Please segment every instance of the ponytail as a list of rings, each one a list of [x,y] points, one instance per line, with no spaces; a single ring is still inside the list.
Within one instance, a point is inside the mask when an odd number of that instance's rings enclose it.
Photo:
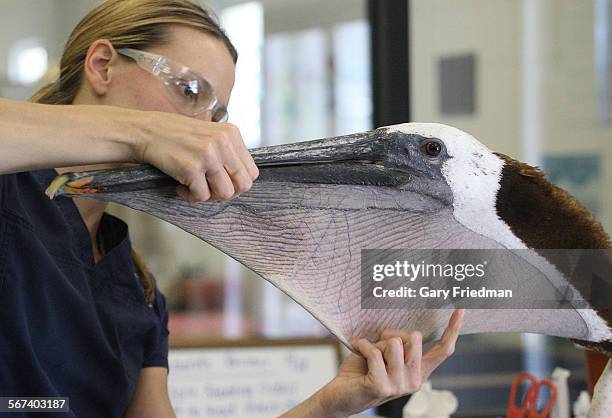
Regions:
[[[53,103],[54,104],[56,103],[54,99],[54,91],[56,88],[56,82],[50,83],[39,89],[30,99],[31,102],[49,104]]]
[[[152,275],[148,269],[143,259],[139,253],[132,247],[131,251],[132,259],[134,264],[142,286],[144,290],[146,300],[149,305],[153,305],[155,298],[155,282]]]

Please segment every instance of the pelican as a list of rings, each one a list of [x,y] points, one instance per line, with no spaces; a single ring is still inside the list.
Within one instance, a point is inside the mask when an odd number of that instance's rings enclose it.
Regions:
[[[59,175],[46,190],[49,196],[87,197],[119,203],[161,218],[212,244],[282,290],[319,320],[348,347],[358,338],[376,339],[384,328],[419,330],[427,342],[439,337],[453,309],[452,303],[432,311],[421,300],[406,301],[402,309],[379,307],[368,309],[362,305],[361,257],[363,249],[464,249],[507,250],[508,263],[500,263],[495,273],[498,285],[505,275],[503,268],[518,260],[521,274],[535,284],[557,288],[567,286],[580,294],[580,283],[570,277],[569,270],[542,251],[553,249],[591,249],[605,252],[611,248],[609,236],[589,212],[568,193],[548,182],[540,170],[501,154],[493,152],[469,134],[444,124],[407,123],[360,133],[250,150],[261,172],[250,191],[228,202],[188,204],[175,194],[176,181],[150,165]],[[560,309],[541,309],[535,305],[522,309],[467,309],[461,333],[500,332],[532,332],[569,338],[612,357],[612,302],[606,306],[583,305]],[[610,362],[602,379],[612,386]],[[607,273],[612,270],[612,258],[603,256]],[[610,300],[609,287],[604,285],[605,299]]]

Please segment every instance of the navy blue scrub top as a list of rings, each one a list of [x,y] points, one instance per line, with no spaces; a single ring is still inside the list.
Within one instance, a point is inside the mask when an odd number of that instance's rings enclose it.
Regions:
[[[0,175],[0,397],[69,397],[70,412],[61,414],[36,414],[36,416],[103,418],[122,416],[131,398],[141,367],[167,367],[168,340],[167,321],[168,316],[163,295],[156,289],[155,304],[148,306],[132,260],[127,225],[116,217],[104,213],[100,226],[107,253],[98,263],[94,263],[89,233],[72,199],[61,196],[51,201],[44,193],[45,188],[57,174],[55,169]]]

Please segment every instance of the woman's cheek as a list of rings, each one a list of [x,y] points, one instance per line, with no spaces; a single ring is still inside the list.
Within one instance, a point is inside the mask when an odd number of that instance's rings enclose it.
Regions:
[[[180,113],[166,95],[162,94],[157,94],[153,95],[136,95],[135,107],[140,110],[151,111],[155,111],[173,113]]]

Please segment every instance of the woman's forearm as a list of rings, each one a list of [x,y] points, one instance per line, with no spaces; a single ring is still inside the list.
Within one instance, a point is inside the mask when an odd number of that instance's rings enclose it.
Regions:
[[[0,174],[46,168],[113,162],[121,162],[134,161],[140,134],[133,123],[138,117],[144,117],[144,112],[107,106],[45,105],[4,99],[0,99]]]
[[[236,195],[249,190],[258,173],[258,169],[243,140],[238,127],[229,123],[218,123],[199,117],[188,117],[177,113],[137,110],[117,107],[96,105],[45,105],[0,99],[0,174],[47,168],[68,167],[121,162],[145,163],[155,166],[181,183],[176,192],[188,202],[212,200],[225,201]]]
[[[280,418],[344,418],[348,417],[348,414],[334,413],[329,411],[333,409],[333,408],[326,404],[325,397],[325,393],[328,389],[329,383],[310,397],[290,410],[284,413]]]

